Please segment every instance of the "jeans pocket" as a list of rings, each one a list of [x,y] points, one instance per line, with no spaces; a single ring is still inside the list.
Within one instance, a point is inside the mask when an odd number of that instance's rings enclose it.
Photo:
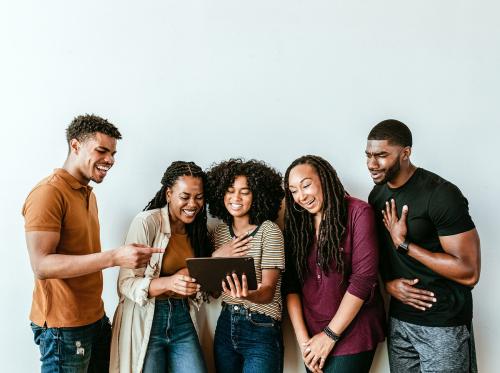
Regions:
[[[45,355],[45,338],[46,330],[48,329],[39,326],[31,322],[30,325],[33,332],[34,338],[34,343],[39,346],[41,356]]]
[[[247,317],[248,320],[252,325],[260,327],[273,328],[275,325],[275,320],[271,317],[263,314],[255,313],[249,313]]]

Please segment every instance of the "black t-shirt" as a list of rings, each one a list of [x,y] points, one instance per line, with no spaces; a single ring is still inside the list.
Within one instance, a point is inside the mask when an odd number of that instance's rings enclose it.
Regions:
[[[399,218],[403,206],[408,205],[407,225],[408,229],[407,239],[412,242],[432,252],[444,252],[439,240],[439,236],[449,236],[469,231],[475,227],[468,211],[468,202],[456,186],[435,174],[419,167],[402,187],[391,189],[386,184],[375,186],[369,196],[369,203],[375,208],[380,244],[380,269],[383,280],[388,281],[398,278],[419,279],[416,287],[434,292],[437,302],[429,309],[422,311],[407,305],[391,297],[390,315],[405,322],[427,326],[452,326],[468,324],[472,319],[472,299],[471,288],[445,278],[409,256],[396,251],[389,233],[383,224],[381,211],[385,206],[386,201],[395,200]]]

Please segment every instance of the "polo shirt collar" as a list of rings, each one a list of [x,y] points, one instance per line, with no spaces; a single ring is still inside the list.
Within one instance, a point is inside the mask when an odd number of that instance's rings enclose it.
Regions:
[[[60,168],[58,168],[54,170],[54,174],[55,174],[59,176],[74,189],[76,190],[84,188],[87,189],[92,190],[92,187],[85,185],[81,184],[77,179],[64,169]]]

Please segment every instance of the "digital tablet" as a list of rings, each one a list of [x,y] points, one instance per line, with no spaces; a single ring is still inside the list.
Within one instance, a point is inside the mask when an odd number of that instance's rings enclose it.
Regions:
[[[190,276],[196,279],[197,283],[201,284],[201,290],[209,292],[218,292],[222,291],[222,282],[228,274],[236,273],[241,283],[241,276],[244,272],[247,278],[248,290],[257,290],[257,281],[256,277],[253,257],[216,257],[214,258],[190,258],[186,259]]]

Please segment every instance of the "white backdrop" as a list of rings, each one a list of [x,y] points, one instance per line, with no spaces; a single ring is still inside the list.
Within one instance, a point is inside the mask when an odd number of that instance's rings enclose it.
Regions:
[[[392,117],[407,122],[414,134],[413,162],[455,182],[469,199],[471,212],[481,237],[483,258],[482,279],[474,291],[475,313],[474,321],[480,372],[497,372],[500,365],[499,344],[500,327],[495,313],[500,305],[498,294],[500,255],[495,245],[500,241],[497,219],[499,184],[497,146],[499,136],[500,32],[498,17],[500,6],[496,1],[431,0],[329,1],[268,0],[174,1],[16,1],[0,0],[0,29],[1,217],[0,232],[3,266],[0,276],[2,303],[0,314],[4,335],[0,340],[0,370],[4,372],[36,372],[38,355],[28,324],[33,279],[25,246],[21,206],[32,185],[63,163],[67,151],[63,131],[75,114],[90,113],[100,114],[118,125],[125,138],[118,145],[117,163],[104,183],[95,188],[99,205],[103,248],[120,245],[131,219],[157,191],[163,170],[173,159],[192,160],[207,168],[211,162],[234,156],[252,157],[268,161],[283,172],[292,159],[309,152],[330,159],[350,193],[365,200],[373,184],[365,167],[364,150],[368,130],[380,120]],[[104,298],[108,315],[112,315],[117,299],[115,294],[116,270],[106,270]],[[286,372],[301,371],[294,341],[286,325]],[[210,335],[218,311],[215,304],[210,306],[203,336],[206,351],[210,353]],[[380,347],[372,372],[388,372],[385,351]]]

